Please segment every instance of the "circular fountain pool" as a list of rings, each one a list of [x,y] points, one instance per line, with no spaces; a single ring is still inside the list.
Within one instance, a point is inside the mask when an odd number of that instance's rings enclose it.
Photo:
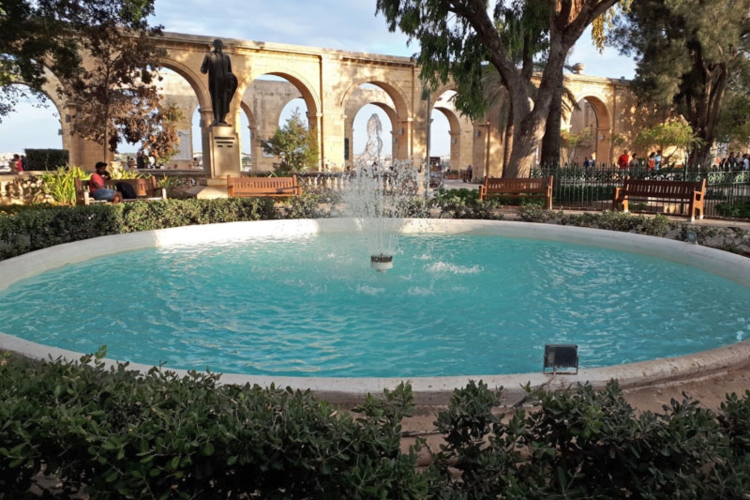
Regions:
[[[392,377],[397,378],[479,376],[539,371],[545,343],[578,343],[582,367],[595,368],[691,354],[739,342],[750,334],[744,309],[750,298],[748,266],[739,257],[673,241],[573,228],[497,222],[415,221],[410,234],[401,238],[393,269],[384,274],[371,271],[368,251],[348,220],[249,223],[189,228],[104,238],[46,250],[1,263],[4,272],[0,300],[3,333],[37,343],[78,352],[92,352],[106,343],[109,357],[152,365],[166,362],[168,367],[276,377]],[[58,269],[58,265],[75,259],[83,262]],[[39,275],[27,265],[36,258]]]

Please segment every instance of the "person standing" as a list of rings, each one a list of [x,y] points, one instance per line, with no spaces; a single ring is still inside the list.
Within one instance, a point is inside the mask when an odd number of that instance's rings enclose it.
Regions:
[[[639,166],[639,161],[637,157],[637,153],[633,153],[629,163],[629,168],[638,168]]]
[[[136,161],[136,168],[140,170],[146,168],[144,156],[142,150],[141,150],[137,152]]]
[[[655,152],[651,152],[648,157],[648,169],[652,171],[655,169]]]
[[[226,124],[225,117],[229,110],[229,104],[237,88],[238,83],[236,78],[232,73],[230,57],[222,52],[223,44],[221,40],[215,39],[213,43],[214,50],[205,55],[200,71],[204,74],[208,73],[209,90],[211,98],[214,119],[212,125],[217,125]]]
[[[95,200],[102,201],[109,201],[115,204],[123,200],[120,194],[114,190],[105,187],[105,181],[110,177],[107,171],[107,163],[103,162],[98,162],[95,166],[95,173],[92,174],[89,181],[89,190],[91,195]]]
[[[624,170],[629,168],[630,156],[628,150],[624,150],[623,154],[618,157],[617,163],[619,168]]]
[[[11,163],[12,168],[17,172],[15,173],[20,173],[24,171],[23,163],[22,162],[20,158],[19,154],[13,154],[13,159]]]
[[[662,160],[662,150],[657,150],[657,152],[654,158],[655,163],[654,167],[655,171],[659,171],[661,166]]]

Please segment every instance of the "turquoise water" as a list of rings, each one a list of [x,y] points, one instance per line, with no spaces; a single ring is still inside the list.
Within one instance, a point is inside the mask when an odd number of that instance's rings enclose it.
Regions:
[[[582,367],[597,367],[693,353],[743,340],[750,335],[747,312],[750,296],[748,288],[694,268],[649,257],[569,244],[485,236],[403,236],[393,269],[383,275],[369,269],[369,257],[358,235],[322,234],[279,239],[143,250],[119,254],[52,271],[16,284],[0,293],[0,331],[36,342],[81,352],[91,352],[107,344],[108,357],[150,364],[166,363],[166,367],[252,374],[304,376],[399,377],[502,374],[541,371],[544,343],[578,343]]]

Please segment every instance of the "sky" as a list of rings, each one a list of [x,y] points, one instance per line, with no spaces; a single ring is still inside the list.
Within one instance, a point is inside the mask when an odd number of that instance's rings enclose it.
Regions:
[[[415,41],[409,46],[403,33],[389,33],[384,17],[375,15],[375,0],[281,0],[274,2],[255,0],[155,0],[155,17],[150,20],[152,24],[160,24],[169,32],[292,44],[409,57],[419,50]],[[21,152],[25,148],[62,148],[58,117],[54,106],[43,108],[34,107],[35,102],[19,104],[16,113],[2,119],[0,126],[0,153]],[[584,75],[631,78],[635,73],[633,60],[619,56],[614,49],[606,49],[602,55],[595,49],[587,32],[578,42],[570,59],[571,63],[583,63],[586,67]],[[440,112],[433,112],[431,156],[447,155],[449,144],[447,121]],[[355,120],[355,154],[359,152],[356,144],[364,144],[365,140],[358,139],[356,131],[365,129],[364,124],[373,112],[379,112],[386,138],[391,126],[382,111],[371,105],[362,109]],[[135,146],[123,145],[121,152],[135,151]],[[245,121],[242,129],[247,130]]]

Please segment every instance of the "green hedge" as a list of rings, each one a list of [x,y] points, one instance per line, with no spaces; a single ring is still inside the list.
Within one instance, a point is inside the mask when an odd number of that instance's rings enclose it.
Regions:
[[[69,207],[48,207],[8,213],[0,212],[0,260],[56,245],[101,236],[190,225],[273,219],[281,216],[277,211],[272,200],[265,198],[234,198],[211,200],[172,200]]]
[[[62,149],[25,149],[27,165],[26,170],[55,170],[59,168],[68,166],[69,158],[69,154],[68,150]]]
[[[404,384],[378,398],[371,396],[352,412],[341,411],[305,392],[245,385],[220,385],[218,376],[193,372],[183,377],[156,367],[146,375],[129,370],[125,363],[106,370],[100,360],[102,353],[82,358],[82,363],[52,362],[34,363],[5,356],[0,366],[0,498],[21,498],[41,473],[53,476],[60,498],[83,492],[91,498],[330,498],[469,499],[588,498],[603,499],[746,498],[750,490],[750,390],[743,397],[729,396],[718,413],[700,407],[693,400],[673,401],[660,414],[634,412],[614,382],[600,392],[585,384],[563,392],[529,391],[528,402],[537,406],[508,415],[498,412],[501,392],[491,390],[481,381],[456,390],[447,409],[439,413],[434,425],[446,444],[433,451],[434,462],[421,472],[416,469],[416,448],[401,451],[402,419],[414,409],[411,388]]]
[[[68,498],[71,493],[84,492],[91,498],[340,498],[343,492],[351,492],[354,498],[423,498],[427,482],[415,472],[415,456],[400,453],[400,421],[410,407],[411,391],[404,386],[380,399],[370,398],[358,409],[359,419],[315,399],[311,393],[246,385],[217,385],[218,376],[195,373],[183,377],[155,368],[146,375],[128,370],[125,364],[107,371],[96,358],[86,357],[83,364],[55,362],[38,365],[6,359],[0,370],[0,498],[20,498],[40,471],[57,476],[59,496]]]

